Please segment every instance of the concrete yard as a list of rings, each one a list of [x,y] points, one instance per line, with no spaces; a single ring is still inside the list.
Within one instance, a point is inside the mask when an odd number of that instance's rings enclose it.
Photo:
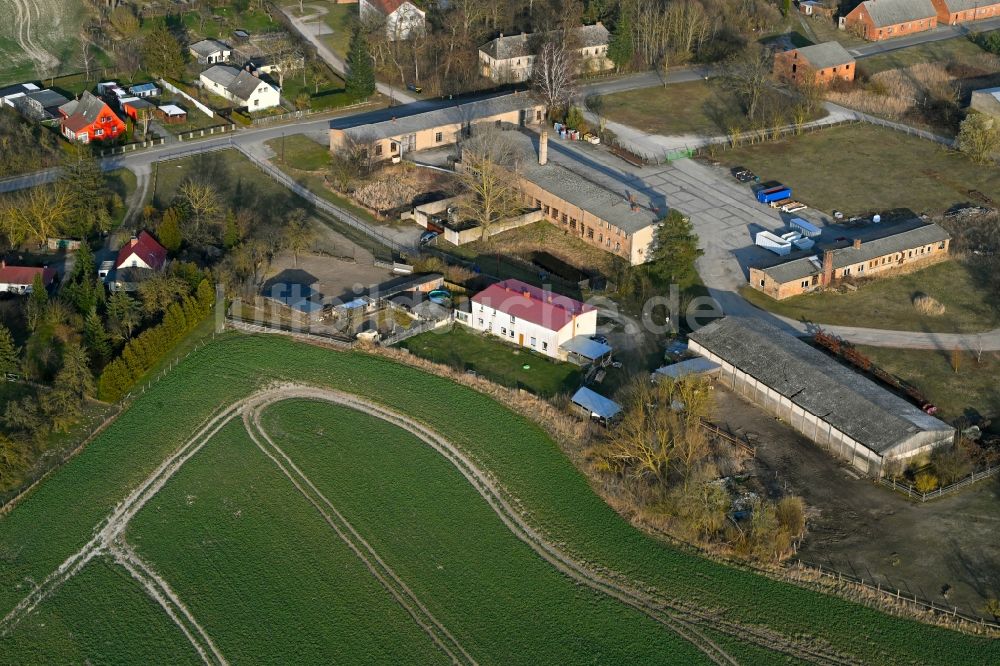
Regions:
[[[809,509],[808,533],[797,554],[802,561],[842,571],[945,606],[957,606],[960,611],[983,616],[986,599],[1000,597],[1000,541],[995,537],[1000,527],[1000,481],[995,477],[952,496],[922,504],[913,502],[856,474],[848,465],[837,462],[824,450],[722,387],[716,386],[717,405],[714,421],[735,433],[754,433],[757,437],[757,478],[772,495],[794,493],[803,497]]]

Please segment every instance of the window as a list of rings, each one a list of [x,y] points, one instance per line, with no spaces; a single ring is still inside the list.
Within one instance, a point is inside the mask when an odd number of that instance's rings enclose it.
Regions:
[[[443,136],[442,132],[436,132],[435,135],[435,142],[439,143],[443,140]]]
[[[546,216],[549,215],[550,211],[550,209],[548,205],[545,205],[543,209],[543,211]]]
[[[567,214],[566,213],[562,213],[561,217],[561,221],[563,225],[567,224],[568,218]]]
[[[515,333],[513,329],[510,329],[509,332],[509,336],[510,338],[514,338],[514,335]]]
[[[481,327],[482,326],[484,325],[484,321],[483,318],[478,318],[478,323]]]
[[[761,279],[759,283],[760,288],[765,286],[765,280],[763,279]]]
[[[589,239],[593,239],[594,237],[594,232],[593,228],[588,227],[587,230],[587,238]]]
[[[95,136],[100,136],[104,134],[104,130],[101,128],[99,128],[94,131]]]
[[[542,344],[542,349],[543,351],[547,351],[548,347],[548,342],[543,341]]]
[[[794,64],[793,62],[791,70],[794,74],[797,70],[797,64]]]
[[[618,252],[621,250],[621,244],[620,242],[616,242],[615,247],[615,251]]]
[[[944,250],[946,245],[944,241],[941,241],[938,247],[939,250]]]
[[[378,155],[382,155],[383,151],[383,145],[381,144],[377,144],[375,148],[375,154]]]
[[[570,224],[570,228],[574,230],[576,229],[576,221],[575,219],[571,219]]]
[[[858,271],[859,273],[863,273],[865,268],[864,264],[860,264],[858,267]]]
[[[501,329],[501,333],[502,335],[506,335],[507,333],[507,329],[506,327],[502,327]]]
[[[531,337],[530,340],[530,345],[532,346],[536,346],[536,339],[535,337]]]
[[[849,266],[848,268],[844,268],[842,274],[844,276],[849,276],[851,273],[851,269]]]
[[[254,103],[253,101],[254,106],[259,106],[259,99],[254,99]]]
[[[536,198],[534,201],[535,201],[535,208],[541,208],[542,206],[541,202],[540,200]]]
[[[510,321],[512,324],[516,322],[516,319],[514,315],[510,315]]]
[[[809,280],[803,280],[801,283],[801,287],[804,288],[808,288],[809,284]]]
[[[599,243],[603,242],[603,234],[598,234],[597,239]]]

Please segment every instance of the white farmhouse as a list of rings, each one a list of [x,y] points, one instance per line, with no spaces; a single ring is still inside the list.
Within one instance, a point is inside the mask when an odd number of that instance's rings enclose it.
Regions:
[[[567,360],[577,345],[584,341],[605,348],[600,352],[609,353],[611,349],[589,340],[589,336],[596,334],[597,311],[594,307],[564,296],[547,291],[515,279],[510,279],[493,285],[473,296],[469,312],[455,312],[458,321],[478,330],[500,337],[509,342],[560,360]]]
[[[406,40],[423,32],[425,27],[425,12],[408,0],[359,0],[359,17],[364,24],[376,21],[384,21],[386,34],[390,41],[397,41]]]
[[[5,261],[0,260],[0,293],[28,294],[32,293],[35,278],[40,276],[45,287],[49,287],[56,279],[56,270],[49,267],[33,267],[8,265]]]
[[[189,46],[189,51],[197,60],[197,62],[204,64],[216,64],[228,61],[232,54],[232,48],[228,45],[220,41],[212,39],[204,39]]]
[[[278,89],[245,70],[241,70],[225,65],[216,65],[201,73],[200,78],[201,82],[206,89],[252,111],[256,111],[280,105],[280,93]]]

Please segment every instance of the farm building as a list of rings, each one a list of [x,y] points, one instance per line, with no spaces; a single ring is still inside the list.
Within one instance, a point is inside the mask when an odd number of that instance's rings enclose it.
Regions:
[[[865,0],[840,19],[842,29],[849,30],[870,41],[878,41],[933,29],[937,26],[938,12],[930,0]]]
[[[30,120],[37,122],[59,118],[59,108],[69,102],[66,97],[50,89],[43,89],[29,92],[9,98],[8,101],[21,115]]]
[[[56,270],[48,267],[33,267],[9,265],[4,261],[0,259],[0,292],[4,293],[25,294],[32,294],[34,281],[37,276],[41,276],[43,285],[47,288],[56,280]]]
[[[996,119],[1000,120],[1000,87],[981,89],[972,92],[970,102],[970,108],[974,110],[991,116]]]
[[[834,8],[826,3],[815,0],[801,0],[798,4],[798,9],[801,14],[808,16],[819,16],[832,19],[835,12]]]
[[[571,398],[572,403],[578,411],[587,417],[602,424],[607,424],[622,412],[620,405],[606,397],[586,387],[581,387]]]
[[[832,245],[824,246],[819,254],[808,253],[804,256],[786,257],[778,263],[750,268],[750,286],[778,300],[824,288],[846,278],[863,278],[889,275],[904,267],[924,266],[947,259],[950,245],[950,234],[937,224],[912,220],[883,228],[877,228],[851,241],[840,241]]]
[[[954,432],[949,425],[925,413],[907,401],[768,322],[726,316],[689,335],[690,349],[721,366],[719,382],[763,409],[777,416],[804,435],[867,474],[878,475],[887,460],[910,458],[952,441]]]
[[[230,58],[232,51],[230,46],[220,41],[212,39],[204,39],[189,46],[189,51],[196,59],[198,63],[205,64],[216,64],[225,62]]]
[[[112,110],[104,101],[85,90],[79,100],[73,100],[59,107],[59,111],[62,115],[61,126],[61,132],[70,140],[85,143],[97,140],[108,140],[117,138],[125,132],[127,126]]]
[[[200,80],[206,89],[252,111],[260,110],[277,106],[280,102],[280,94],[278,89],[245,70],[241,70],[225,65],[215,65],[201,73]]]
[[[355,145],[363,146],[371,150],[373,158],[381,160],[397,158],[408,152],[430,149],[455,144],[462,138],[469,136],[474,125],[485,123],[514,127],[543,122],[545,107],[527,95],[514,93],[426,112],[403,116],[377,123],[358,125],[347,124],[330,130],[330,146],[332,151],[347,149]]]
[[[23,83],[19,84],[15,84],[3,87],[0,87],[0,104],[6,104],[13,107],[12,100],[25,94],[39,90],[38,86],[32,83]]]
[[[665,380],[676,381],[689,376],[710,377],[716,377],[720,369],[720,365],[702,357],[695,357],[660,367],[650,375],[653,382],[657,382]]]
[[[538,288],[518,280],[510,279],[490,286],[471,298],[470,311],[456,311],[456,320],[476,330],[503,338],[510,342],[560,360],[566,360],[570,352],[563,346],[578,336],[586,337],[596,333],[597,309],[576,300]]]
[[[793,49],[776,54],[774,58],[774,72],[777,78],[792,83],[815,83],[819,85],[826,85],[835,80],[853,81],[855,76],[855,60],[839,42],[832,41]]]
[[[177,124],[185,122],[187,118],[187,112],[179,106],[174,104],[166,104],[157,108],[155,114],[158,119],[168,124]]]
[[[500,36],[479,47],[479,60],[482,75],[499,83],[508,83],[525,81],[531,78],[534,60],[541,45],[554,38],[562,39],[562,33],[540,33]],[[609,32],[600,21],[593,25],[582,26],[573,30],[567,41],[579,55],[580,69],[586,72],[595,72],[611,69],[615,66],[606,55],[610,36]]]
[[[649,259],[656,229],[665,212],[646,194],[621,187],[614,181],[599,182],[592,174],[583,175],[566,164],[548,162],[548,132],[541,134],[536,152],[532,137],[520,132],[504,132],[505,140],[512,142],[522,155],[517,175],[522,203],[526,209],[540,210],[544,219],[587,244],[623,258],[633,265],[645,263]]]
[[[937,12],[937,20],[939,25],[953,25],[1000,16],[1000,2],[993,0],[931,0]]]
[[[364,24],[379,21],[384,21],[386,35],[390,41],[406,40],[413,36],[418,36],[424,31],[425,19],[425,12],[408,0],[359,0],[359,17]]]

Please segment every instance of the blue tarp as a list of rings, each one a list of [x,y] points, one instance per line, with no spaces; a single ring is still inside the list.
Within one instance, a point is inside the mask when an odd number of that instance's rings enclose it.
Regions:
[[[599,359],[613,351],[611,347],[605,344],[592,340],[587,336],[579,335],[572,338],[560,346],[566,352],[578,355],[591,360]]]
[[[575,404],[587,410],[592,414],[608,420],[612,418],[621,411],[621,407],[613,401],[585,387],[582,387],[572,396],[571,401]]]

